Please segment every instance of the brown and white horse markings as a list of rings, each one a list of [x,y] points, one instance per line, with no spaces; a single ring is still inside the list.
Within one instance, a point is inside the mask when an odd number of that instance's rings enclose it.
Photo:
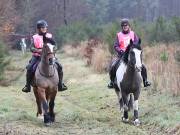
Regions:
[[[142,60],[141,56],[142,52],[140,45],[140,40],[138,44],[135,44],[131,41],[129,46],[127,48],[118,68],[116,72],[117,86],[115,90],[120,104],[120,108],[123,108],[124,113],[122,119],[125,122],[129,121],[128,120],[128,109],[129,111],[131,106],[132,107],[134,111],[134,124],[139,126],[140,122],[138,118],[138,100],[140,93],[142,79],[141,78],[141,73],[140,73],[142,65]]]

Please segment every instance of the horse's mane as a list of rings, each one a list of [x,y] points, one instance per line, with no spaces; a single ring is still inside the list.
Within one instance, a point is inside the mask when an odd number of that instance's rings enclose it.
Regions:
[[[134,43],[131,39],[130,42],[131,43],[127,46],[126,51],[125,51],[123,56],[122,59],[126,65],[128,63],[128,59],[129,53],[131,49],[135,48],[139,50],[143,50],[142,49],[140,45],[141,43],[141,39],[139,39],[138,43]]]

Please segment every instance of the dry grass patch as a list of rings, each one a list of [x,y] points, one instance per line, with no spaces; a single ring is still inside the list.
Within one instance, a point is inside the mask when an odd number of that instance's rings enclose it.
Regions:
[[[96,39],[92,39],[94,40],[84,41],[86,42],[81,42],[80,45],[76,46],[70,45],[66,45],[63,49],[63,50],[66,54],[70,56],[77,57],[84,59],[85,59],[87,66],[91,66],[95,72],[102,73],[106,71],[107,71],[108,66],[111,58],[111,55],[109,51],[108,50],[107,45],[103,43],[103,42]]]
[[[150,77],[153,82],[153,90],[169,91],[173,93],[175,95],[180,95],[180,69],[178,61],[175,58],[175,56],[176,52],[180,50],[180,47],[176,45],[172,44],[168,46],[164,44],[162,44],[152,47],[145,47],[144,50],[144,61],[146,64],[148,71],[149,79]]]

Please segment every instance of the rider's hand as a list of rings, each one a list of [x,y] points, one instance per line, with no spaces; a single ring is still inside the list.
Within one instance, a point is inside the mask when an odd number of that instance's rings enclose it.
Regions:
[[[120,57],[125,53],[123,52],[125,51],[122,50],[118,51],[118,56],[120,56]]]
[[[35,51],[39,52],[42,52],[42,48],[40,48]]]
[[[45,36],[47,38],[52,38],[52,35],[48,33],[46,33]]]

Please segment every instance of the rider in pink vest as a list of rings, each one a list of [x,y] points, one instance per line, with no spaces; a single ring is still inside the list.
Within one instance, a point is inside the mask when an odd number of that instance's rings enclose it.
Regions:
[[[32,53],[32,57],[29,63],[26,68],[27,69],[26,78],[26,84],[24,88],[21,90],[24,92],[30,92],[31,90],[31,82],[34,75],[34,72],[36,68],[38,63],[40,62],[41,56],[43,45],[46,41],[46,43],[51,43],[52,45],[56,45],[56,44],[52,36],[52,34],[48,33],[47,32],[47,28],[48,26],[46,21],[44,20],[39,20],[37,23],[37,29],[38,33],[32,36],[31,42],[31,46],[30,49]],[[57,63],[59,62],[57,60],[56,62],[58,73],[59,76],[63,76],[63,73],[61,64]],[[59,82],[58,87],[58,91],[62,91],[67,90],[67,86],[63,85],[65,84],[61,82]]]
[[[124,53],[131,40],[136,44],[137,43],[139,39],[137,35],[132,31],[130,27],[129,20],[127,19],[122,19],[121,24],[122,31],[118,33],[117,34],[116,40],[115,40],[114,44],[114,48],[117,53],[118,58],[115,60],[111,66],[109,73],[110,77],[110,81],[111,80],[109,84],[108,83],[108,88],[114,88],[114,82],[116,74],[116,71],[119,64],[120,60]],[[150,86],[151,84],[151,83],[147,81],[147,71],[144,65],[142,66],[142,70],[141,74],[143,79],[144,87]]]

